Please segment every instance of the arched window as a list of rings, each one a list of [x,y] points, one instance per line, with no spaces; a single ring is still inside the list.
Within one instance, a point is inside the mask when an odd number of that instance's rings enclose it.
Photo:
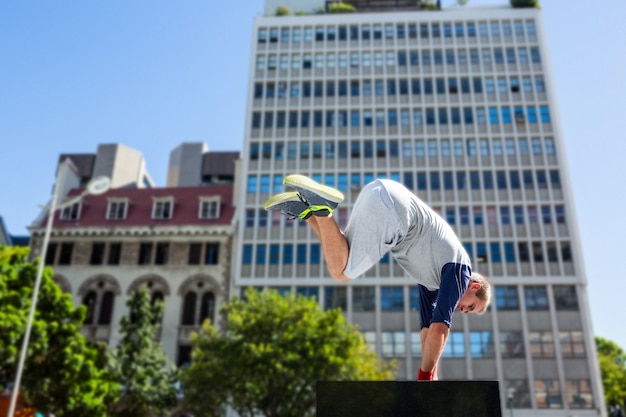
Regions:
[[[96,303],[97,301],[97,294],[94,290],[90,291],[83,297],[82,304],[87,307],[86,317],[83,323],[89,325],[94,324]]]
[[[156,302],[160,302],[163,303],[164,301],[164,296],[163,292],[157,290],[152,293],[151,298],[151,305],[155,305]],[[153,324],[159,323],[162,321],[163,315],[163,309],[160,316],[153,319]]]
[[[209,291],[204,293],[201,300],[200,315],[200,322],[197,324],[202,324],[208,318],[210,322],[214,322],[215,297],[213,293]]]
[[[108,291],[103,294],[102,302],[100,308],[100,313],[98,319],[98,325],[109,325],[111,324],[113,308],[115,295],[112,291]]]
[[[184,298],[183,305],[182,325],[195,325],[196,308],[197,296],[195,292],[191,291],[188,291]]]
[[[151,296],[151,304],[154,305],[156,301],[161,301],[161,303],[164,299],[164,295],[162,291],[156,290],[158,291],[154,291]]]

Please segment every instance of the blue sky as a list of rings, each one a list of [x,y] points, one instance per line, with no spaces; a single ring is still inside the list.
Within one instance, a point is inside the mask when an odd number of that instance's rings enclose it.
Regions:
[[[11,234],[27,234],[26,226],[38,215],[38,205],[47,202],[53,185],[56,160],[60,153],[94,153],[99,143],[121,143],[144,153],[148,169],[158,186],[164,186],[169,152],[181,142],[205,141],[211,150],[241,150],[243,141],[243,125],[248,77],[252,20],[264,9],[262,0],[233,1],[183,0],[122,0],[97,1],[0,0],[0,213]],[[543,0],[542,9],[560,120],[563,134],[587,279],[594,334],[614,341],[626,349],[626,301],[624,295],[626,288],[626,258],[622,249],[626,235],[626,33],[626,3],[621,0],[590,2]],[[471,0],[465,7],[508,4],[508,0]],[[443,0],[444,7],[456,3]]]

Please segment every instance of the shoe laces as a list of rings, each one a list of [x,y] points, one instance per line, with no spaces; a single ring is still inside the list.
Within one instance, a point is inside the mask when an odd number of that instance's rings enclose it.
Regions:
[[[297,215],[288,211],[285,209],[281,209],[281,212],[286,216],[288,220],[301,220],[303,219],[299,216],[303,213],[300,213]],[[309,210],[309,204],[302,194],[298,192],[297,195],[301,202],[306,205],[307,209],[303,211]]]

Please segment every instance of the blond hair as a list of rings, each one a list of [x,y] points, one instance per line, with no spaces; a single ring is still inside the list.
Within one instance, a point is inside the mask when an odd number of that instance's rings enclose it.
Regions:
[[[470,278],[470,282],[475,282],[480,284],[481,288],[476,291],[476,295],[480,300],[485,301],[484,308],[476,313],[483,314],[487,309],[491,301],[491,287],[486,277],[478,273],[473,272]]]

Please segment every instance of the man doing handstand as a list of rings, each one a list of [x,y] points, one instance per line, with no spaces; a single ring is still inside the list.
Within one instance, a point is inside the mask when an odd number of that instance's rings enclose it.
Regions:
[[[422,358],[417,380],[436,380],[436,368],[447,340],[454,311],[480,314],[486,311],[491,299],[490,283],[481,274],[472,273],[470,258],[452,229],[443,219],[408,189],[395,181],[380,179],[367,184],[356,199],[347,227],[342,232],[331,215],[344,197],[340,191],[317,182],[303,175],[288,175],[282,182],[294,191],[276,194],[265,203],[265,210],[278,210],[287,215],[307,222],[319,239],[329,273],[335,281],[345,282],[356,278],[376,264],[386,253],[391,252],[397,262],[409,276],[417,281],[420,295],[420,315]]]

